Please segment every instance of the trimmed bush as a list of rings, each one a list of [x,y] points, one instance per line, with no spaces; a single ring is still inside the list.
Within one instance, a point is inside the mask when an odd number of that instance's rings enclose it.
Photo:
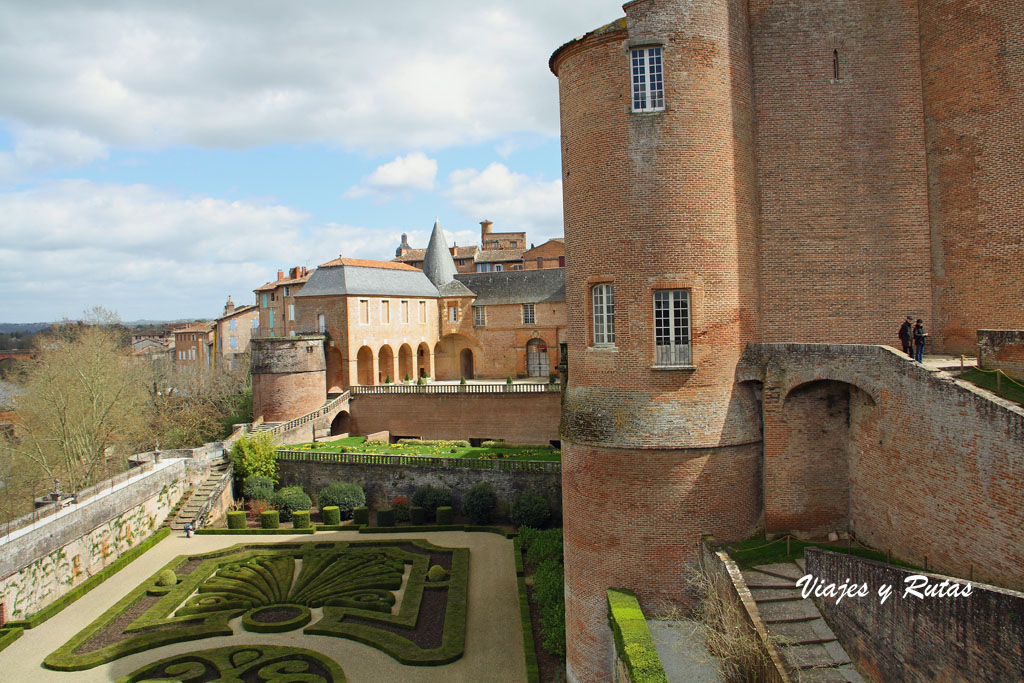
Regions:
[[[630,675],[632,681],[648,683],[660,683],[669,681],[657,652],[645,617],[633,592],[626,589],[611,588],[607,592],[609,611],[609,618],[618,652]]]
[[[247,526],[247,513],[244,511],[229,511],[227,514],[227,527],[230,529],[245,529]]]
[[[277,510],[268,510],[261,513],[260,520],[260,525],[262,529],[279,529],[279,514]]]
[[[165,587],[177,585],[178,579],[174,571],[170,569],[162,569],[159,573],[155,582],[157,586]]]
[[[376,525],[379,527],[393,527],[395,524],[395,517],[394,510],[388,508],[377,510],[376,517]]]
[[[460,385],[467,385],[466,379],[463,375],[460,379]]]
[[[341,520],[340,515],[340,509],[336,506],[327,506],[325,507],[321,507],[321,516],[323,525],[339,525]]]
[[[409,499],[403,496],[398,496],[391,500],[391,507],[395,512],[395,516],[396,522],[408,522],[410,519],[410,504]]]
[[[454,516],[452,507],[448,506],[441,506],[436,509],[436,522],[440,525],[448,525],[453,523]]]
[[[306,510],[296,510],[292,515],[293,528],[298,529],[303,529],[310,528],[310,514],[308,509]]]
[[[448,572],[444,568],[439,565],[432,565],[427,573],[427,579],[432,582],[444,581],[448,576]]]
[[[481,448],[498,448],[524,450],[549,451],[556,451],[549,443],[543,444],[535,444],[511,442],[507,442],[499,440],[488,440],[481,443]]]
[[[280,521],[291,521],[293,513],[299,510],[304,510],[308,511],[312,504],[310,497],[304,492],[300,486],[291,486],[280,489],[272,497],[270,502],[280,513]]]
[[[426,514],[424,508],[417,506],[412,506],[410,509],[410,520],[412,525],[424,525],[426,522]]]
[[[527,491],[515,498],[510,508],[509,515],[510,521],[517,526],[526,526],[536,528],[541,528],[549,521],[551,514],[547,500],[535,492]]]
[[[369,508],[365,506],[361,506],[353,509],[353,520],[355,524],[365,526],[369,524]]]
[[[24,631],[23,628],[5,628],[0,630],[0,651],[1,651],[16,640],[21,637]]]
[[[549,559],[537,566],[534,575],[534,595],[536,604],[540,607],[540,614],[542,645],[549,653],[561,656],[565,654],[564,572],[562,564],[554,559]]]
[[[513,385],[513,380],[512,376],[508,376],[506,380],[506,385],[510,386]]]
[[[563,555],[563,534],[562,529],[539,530],[521,527],[522,547],[526,554],[526,560],[531,563],[537,565],[551,559],[561,562]]]
[[[432,440],[405,438],[397,441],[398,444],[402,445],[425,446],[440,446],[444,448],[470,448],[469,442],[465,440]]]
[[[251,475],[245,479],[242,489],[244,498],[251,500],[260,500],[269,501],[274,492],[274,480],[268,477],[256,474],[257,475]]]
[[[463,499],[463,510],[473,523],[479,525],[486,525],[492,521],[497,503],[497,497],[491,485],[486,482],[479,482],[468,489]]]
[[[322,508],[328,506],[336,506],[339,510],[342,519],[352,519],[353,510],[366,504],[364,489],[358,484],[341,481],[337,481],[330,484],[318,493],[318,503]]]
[[[414,493],[411,500],[413,505],[424,508],[428,517],[433,517],[439,506],[452,506],[452,491],[449,489],[435,487],[427,485],[417,488]]]

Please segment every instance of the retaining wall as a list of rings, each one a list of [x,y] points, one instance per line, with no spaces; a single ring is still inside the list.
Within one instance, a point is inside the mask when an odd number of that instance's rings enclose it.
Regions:
[[[1024,381],[1024,330],[978,330],[977,349],[979,367],[986,369],[1001,369],[1006,374]]]
[[[970,582],[950,577],[923,573],[843,554],[807,548],[805,554],[807,573],[827,583],[868,584],[869,594],[865,597],[846,597],[838,603],[832,598],[815,600],[829,624],[861,671],[876,681],[1024,681],[1024,594],[982,584],[972,584],[972,594],[965,597],[904,597],[906,577],[916,574],[926,576],[932,585],[950,584],[963,587]],[[893,586],[892,595],[883,604],[877,595],[881,585]]]

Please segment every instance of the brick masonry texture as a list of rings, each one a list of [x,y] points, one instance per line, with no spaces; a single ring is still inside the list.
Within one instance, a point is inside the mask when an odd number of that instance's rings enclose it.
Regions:
[[[978,330],[977,349],[979,367],[987,369],[1000,369],[1008,375],[1024,381],[1024,330]]]
[[[932,373],[891,348],[869,346],[772,344],[751,347],[739,370],[748,377],[761,370],[764,383],[764,473],[765,528],[769,532],[831,528],[842,530],[844,516],[860,541],[921,567],[926,564],[935,570],[1019,589],[1024,588],[1024,500],[1024,409],[944,373]],[[840,509],[846,498],[849,510]],[[846,468],[848,479],[839,479]]]
[[[359,395],[350,402],[352,433],[364,434],[388,430],[392,436],[416,437],[426,439],[502,439],[511,443],[546,444],[559,438],[560,397],[557,392],[545,393],[473,394],[401,394]]]
[[[261,416],[268,422],[286,421],[313,411],[323,405],[326,396],[325,377],[325,361],[322,337],[293,337],[287,338],[252,339],[251,364],[253,388],[253,413],[255,417]]]
[[[868,584],[870,592],[867,597],[845,598],[837,604],[834,599],[817,600],[827,621],[859,668],[873,681],[1024,681],[1024,594],[972,583],[972,595],[960,597],[903,597],[906,578],[916,572],[851,556],[808,548],[805,552],[806,571],[823,582]],[[936,575],[926,575],[933,586],[945,580],[964,586],[969,582]],[[893,586],[892,596],[882,605],[878,597],[878,588],[883,585]]]
[[[976,329],[1024,329],[1024,231],[1022,227],[1024,122],[1024,16],[1019,3],[996,0],[920,0],[920,36],[929,180],[935,305],[938,318],[936,329],[951,352],[972,352]]]
[[[531,472],[511,472],[457,468],[443,469],[423,467],[312,462],[283,460],[278,463],[282,485],[300,485],[312,495],[337,480],[360,484],[364,488],[369,506],[376,508],[386,506],[397,496],[411,497],[416,488],[427,485],[451,488],[457,508],[461,510],[462,498],[471,486],[479,482],[488,482],[493,486],[499,501],[499,509],[504,512],[517,495],[529,490],[542,495],[548,502],[556,517],[561,511],[561,479],[559,473]]]

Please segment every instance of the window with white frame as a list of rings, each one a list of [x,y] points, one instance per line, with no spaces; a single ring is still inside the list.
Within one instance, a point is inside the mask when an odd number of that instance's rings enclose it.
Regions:
[[[326,322],[324,314],[318,314],[318,332],[322,334],[326,331]]]
[[[458,322],[458,312],[459,310],[457,305],[453,305],[448,307],[448,318],[449,322]]]
[[[289,321],[295,322],[295,304],[289,304],[288,309],[288,315]]]
[[[531,325],[535,324],[535,305],[532,303],[522,304],[522,312],[523,324],[527,325]]]
[[[497,272],[503,272],[504,268],[505,267],[501,264],[495,264],[494,267],[494,271]]]
[[[473,306],[474,316],[474,326],[482,327],[486,325],[486,314],[484,306]]]
[[[601,284],[593,287],[592,292],[593,314],[593,342],[595,346],[611,346],[615,343],[614,320],[614,287],[610,284]]]
[[[476,266],[476,272],[492,272],[492,264],[488,263],[478,263]]]
[[[665,108],[662,56],[662,47],[647,47],[631,49],[632,97],[632,111],[637,112],[661,111]]]
[[[692,364],[690,324],[690,299],[688,290],[659,290],[654,292],[655,352],[655,365],[664,367],[681,366],[688,366]]]

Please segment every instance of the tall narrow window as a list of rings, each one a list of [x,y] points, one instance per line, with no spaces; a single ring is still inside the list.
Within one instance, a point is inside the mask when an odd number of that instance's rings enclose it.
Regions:
[[[232,332],[236,330],[236,320],[232,319],[229,323],[229,328]]]
[[[268,297],[267,293],[263,293],[262,296],[262,307],[266,308],[267,306],[268,308]]]
[[[593,309],[593,342],[595,346],[613,346],[615,341],[614,326],[614,286],[607,284],[594,286],[592,291]]]
[[[269,329],[273,330],[274,328],[274,311],[275,310],[271,309],[268,311],[269,315]]]
[[[409,302],[404,300],[400,302],[400,309],[401,321],[404,325],[409,323]]]
[[[324,314],[318,314],[318,332],[322,334],[326,329],[326,323]]]
[[[689,294],[688,290],[662,290],[654,292],[655,346],[656,352],[655,365],[664,367],[683,366],[691,365]]]
[[[369,300],[359,300],[360,318],[360,324],[369,324]]]
[[[289,321],[295,322],[295,304],[288,304],[288,315]]]
[[[474,326],[481,327],[485,326],[486,322],[486,315],[484,306],[473,306],[474,316]]]
[[[390,301],[386,299],[381,301],[381,322],[385,324],[390,324]]]
[[[419,315],[419,323],[425,323],[427,319],[426,316],[426,301],[418,301]]]
[[[838,54],[838,50],[836,48],[833,55],[833,62],[834,80],[840,80],[839,58]]]
[[[448,318],[449,322],[458,322],[458,313],[459,311],[458,306],[453,305],[448,307]]]
[[[640,112],[659,111],[665,109],[662,57],[662,47],[657,47],[631,49],[632,93],[632,108],[634,112]]]
[[[258,329],[259,325],[259,321],[258,316],[257,318],[253,318],[252,323],[252,327],[254,330]]]
[[[532,303],[522,304],[522,309],[523,325],[531,325],[535,324],[535,305]]]

